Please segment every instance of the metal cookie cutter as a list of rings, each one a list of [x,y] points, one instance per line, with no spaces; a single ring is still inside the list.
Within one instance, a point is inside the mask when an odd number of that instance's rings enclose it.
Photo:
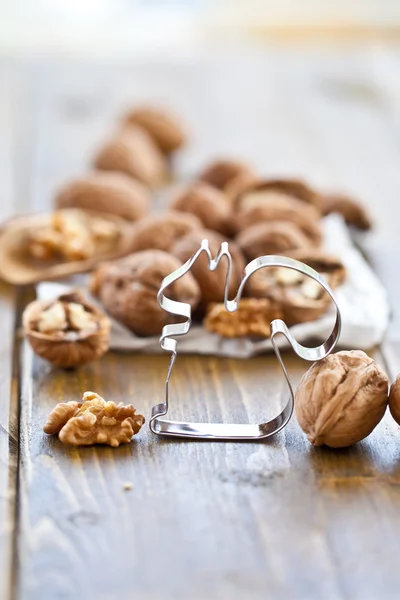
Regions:
[[[160,339],[160,346],[172,354],[165,384],[165,401],[153,407],[150,422],[150,430],[159,436],[170,436],[200,439],[229,440],[256,440],[266,438],[273,435],[285,427],[292,415],[294,406],[294,392],[275,338],[279,334],[284,335],[297,355],[308,361],[318,361],[326,357],[334,348],[340,335],[341,323],[340,311],[332,291],[326,281],[313,269],[297,260],[280,256],[262,256],[252,261],[245,267],[236,298],[232,300],[228,299],[232,261],[227,242],[223,242],[216,257],[212,258],[207,239],[203,240],[199,249],[186,263],[166,277],[162,282],[158,295],[158,303],[166,312],[186,318],[185,322],[164,326]],[[313,348],[302,346],[292,335],[284,321],[278,319],[271,321],[271,338],[275,354],[280,364],[289,388],[289,399],[280,414],[268,422],[257,424],[197,423],[171,421],[163,419],[168,413],[170,381],[177,354],[177,341],[173,338],[187,334],[191,326],[191,308],[189,304],[172,300],[163,294],[171,284],[186,274],[198,258],[203,252],[207,254],[210,272],[216,270],[222,258],[226,256],[227,266],[224,301],[227,311],[234,312],[238,308],[244,286],[251,275],[262,268],[271,267],[283,267],[295,270],[318,282],[331,298],[336,310],[336,320],[332,331],[327,340],[321,345]]]

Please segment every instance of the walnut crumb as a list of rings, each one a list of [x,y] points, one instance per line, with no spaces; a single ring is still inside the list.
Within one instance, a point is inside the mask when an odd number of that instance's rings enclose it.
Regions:
[[[241,300],[237,310],[232,313],[227,311],[223,303],[219,303],[210,305],[203,323],[205,328],[210,332],[217,333],[223,337],[231,338],[249,336],[257,336],[267,338],[271,336],[270,322],[275,319],[281,317],[280,312],[274,303],[267,299],[247,298]]]
[[[133,484],[130,482],[124,482],[123,486],[123,490],[125,491],[129,491],[133,489]]]
[[[145,421],[143,416],[136,413],[136,409],[131,405],[117,404],[106,401],[96,393],[87,391],[83,395],[82,403],[75,402],[61,403],[56,406],[50,414],[44,427],[45,433],[52,434],[58,433],[61,442],[77,446],[82,445],[104,444],[116,447],[123,443],[129,443],[133,436],[138,433]]]

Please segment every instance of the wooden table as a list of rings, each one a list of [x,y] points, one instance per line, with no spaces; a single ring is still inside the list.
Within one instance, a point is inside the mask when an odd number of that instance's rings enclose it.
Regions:
[[[69,449],[41,433],[45,416],[58,401],[76,399],[88,388],[116,401],[133,402],[148,418],[151,406],[161,399],[168,358],[111,353],[99,362],[73,372],[58,372],[34,357],[19,335],[20,313],[33,291],[1,287],[0,307],[2,329],[0,433],[0,598],[6,600],[94,599],[98,600],[309,599],[385,600],[400,597],[400,440],[397,426],[388,414],[368,440],[342,452],[310,447],[295,420],[273,440],[263,443],[217,443],[158,440],[145,428],[130,446]],[[50,207],[53,191],[61,181],[84,170],[96,146],[112,126],[118,112],[139,99],[165,100],[192,125],[192,144],[177,163],[180,174],[191,174],[210,156],[225,153],[246,157],[266,173],[301,174],[320,186],[344,188],[359,195],[375,213],[378,230],[363,242],[365,250],[389,289],[395,313],[389,342],[374,354],[395,375],[399,337],[398,274],[400,99],[399,52],[394,48],[349,46],[335,49],[326,47],[267,48],[261,51],[164,58],[114,64],[5,60],[0,63],[0,124],[1,214]],[[179,359],[173,415],[189,419],[255,420],[275,414],[285,392],[276,362],[268,356],[244,362],[185,356]],[[307,365],[287,356],[291,376],[297,381]],[[125,481],[133,484],[132,490],[124,490]]]

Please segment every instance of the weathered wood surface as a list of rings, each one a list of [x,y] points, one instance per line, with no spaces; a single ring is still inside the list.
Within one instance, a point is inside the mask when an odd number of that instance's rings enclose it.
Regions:
[[[41,429],[47,413],[58,401],[75,399],[90,388],[111,399],[133,402],[147,417],[162,393],[168,358],[110,354],[96,364],[68,374],[50,369],[23,345],[21,367],[21,412],[18,435],[20,456],[16,543],[13,567],[16,583],[9,596],[18,600],[89,599],[243,599],[285,598],[370,600],[398,598],[400,586],[398,563],[400,534],[399,428],[388,415],[368,440],[348,450],[311,449],[294,418],[288,428],[267,444],[160,441],[145,429],[130,446],[118,448],[66,449],[55,439],[45,437]],[[400,180],[398,167],[400,86],[396,70],[397,52],[369,49],[346,51],[269,50],[259,55],[155,60],[124,64],[48,64],[26,67],[23,73],[29,91],[30,121],[28,146],[20,148],[28,205],[35,210],[50,206],[53,189],[65,178],[84,170],[96,145],[114,125],[116,114],[135,100],[160,100],[181,112],[192,128],[192,145],[176,163],[180,174],[192,173],[209,157],[226,152],[248,158],[266,173],[301,174],[320,185],[345,188],[363,198],[378,217],[378,233],[370,238],[369,246],[383,280],[392,270],[385,257],[399,251],[396,215]],[[174,379],[173,412],[178,418],[257,421],[275,413],[285,391],[274,359],[262,357],[246,362],[181,356]],[[308,365],[287,357],[291,375],[296,381]],[[396,323],[392,336],[396,343],[400,329]],[[124,491],[123,482],[132,482],[133,490]]]

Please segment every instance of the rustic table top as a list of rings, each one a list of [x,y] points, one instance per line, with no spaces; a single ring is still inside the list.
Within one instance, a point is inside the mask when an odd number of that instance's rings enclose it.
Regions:
[[[400,430],[388,414],[366,441],[342,451],[311,447],[295,421],[273,439],[262,443],[222,443],[159,440],[146,429],[128,446],[69,449],[41,432],[46,415],[57,402],[80,398],[84,390],[94,390],[109,399],[133,403],[148,418],[151,406],[161,399],[168,358],[110,353],[98,363],[67,373],[55,370],[34,356],[19,334],[21,311],[33,292],[0,287],[1,344],[0,381],[0,599],[8,600],[94,599],[99,600],[255,599],[358,600],[399,598],[400,498]],[[390,292],[394,314],[388,342],[372,352],[394,377],[398,364],[399,323],[397,262],[398,252],[400,105],[399,50],[380,46],[351,46],[334,50],[327,47],[268,49],[251,53],[155,58],[124,63],[0,61],[0,123],[1,215],[50,207],[54,188],[64,179],[85,170],[96,145],[113,128],[117,114],[135,101],[150,99],[171,105],[192,125],[192,144],[175,165],[183,176],[192,173],[209,157],[227,153],[249,159],[264,173],[302,174],[317,185],[348,190],[366,201],[377,218],[376,232],[360,242]],[[175,380],[176,399],[171,411],[178,418],[198,420],[256,421],[276,415],[286,393],[277,363],[268,356],[245,361],[184,356],[180,358]],[[288,355],[289,371],[295,382],[308,366]]]

